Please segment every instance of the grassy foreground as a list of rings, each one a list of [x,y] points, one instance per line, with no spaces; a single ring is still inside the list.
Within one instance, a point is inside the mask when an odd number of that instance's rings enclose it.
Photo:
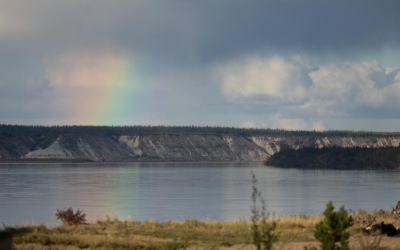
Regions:
[[[163,249],[167,250],[182,249],[256,249],[253,243],[251,227],[251,221],[239,220],[232,221],[202,220],[191,219],[180,222],[174,221],[163,222],[153,221],[140,221],[112,219],[108,217],[104,220],[100,220],[88,225],[51,227],[40,225],[33,225],[33,233],[14,237],[14,249],[69,249],[145,249],[152,250]],[[318,246],[319,244],[314,237],[315,225],[323,219],[322,215],[315,216],[298,215],[276,218],[277,224],[276,231],[280,240],[274,244],[274,249],[302,249],[306,246]],[[396,227],[400,227],[400,215],[394,215],[382,210],[369,213],[361,210],[355,213],[350,213],[354,220],[354,224],[350,230],[351,235],[350,242],[351,249],[400,249],[400,238],[381,236],[364,235],[361,230],[376,216],[376,222],[392,223]],[[380,244],[378,248],[373,248],[373,242]]]

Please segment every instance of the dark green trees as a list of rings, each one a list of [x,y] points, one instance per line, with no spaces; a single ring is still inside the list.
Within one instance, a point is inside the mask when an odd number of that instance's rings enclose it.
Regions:
[[[350,236],[348,229],[352,226],[353,222],[352,218],[348,216],[347,212],[343,206],[336,212],[334,211],[334,207],[331,201],[327,204],[326,209],[323,214],[325,219],[316,225],[316,229],[314,235],[317,240],[321,242],[321,250],[349,250],[349,244],[348,240]],[[304,248],[306,249],[313,250],[317,248]]]

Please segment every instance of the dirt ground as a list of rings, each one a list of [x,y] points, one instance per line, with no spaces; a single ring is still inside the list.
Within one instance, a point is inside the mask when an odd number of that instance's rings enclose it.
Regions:
[[[350,247],[355,250],[360,249],[360,250],[367,249],[375,249],[400,250],[400,237],[388,237],[384,236],[380,238],[380,240],[379,248],[374,248],[370,245],[375,241],[379,240],[379,239],[372,236],[358,236],[350,238]],[[80,248],[73,246],[66,246],[58,245],[44,246],[40,244],[17,244],[13,246],[15,250],[80,250]],[[318,242],[279,242],[274,245],[274,250],[303,250],[305,246],[313,247],[317,247],[319,246]],[[230,247],[201,247],[191,246],[186,249],[191,250],[209,250],[213,249],[226,250],[256,250],[256,247],[253,245],[235,245]]]

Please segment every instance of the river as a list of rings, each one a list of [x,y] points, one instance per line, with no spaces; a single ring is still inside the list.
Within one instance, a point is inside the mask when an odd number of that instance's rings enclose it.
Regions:
[[[0,221],[8,225],[32,223],[43,223],[47,225],[58,225],[55,215],[57,209],[78,208],[84,212],[89,222],[99,219],[105,219],[107,215],[113,218],[142,220],[157,219],[162,221],[171,220],[182,220],[187,218],[228,220],[241,218],[246,219],[250,218],[252,186],[251,176],[253,171],[258,180],[258,187],[267,204],[267,210],[277,216],[300,214],[317,214],[322,213],[327,202],[332,200],[336,208],[342,205],[353,210],[361,208],[370,211],[377,209],[386,209],[394,206],[400,198],[400,171],[390,170],[312,170],[286,169],[262,166],[262,163],[120,163],[116,164],[102,163],[86,163],[82,164],[0,164]]]

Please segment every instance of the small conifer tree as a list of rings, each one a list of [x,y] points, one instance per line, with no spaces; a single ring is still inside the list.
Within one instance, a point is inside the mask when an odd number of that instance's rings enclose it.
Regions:
[[[253,172],[252,176],[253,188],[252,196],[253,204],[251,208],[252,217],[251,215],[253,241],[258,250],[267,250],[272,249],[273,244],[278,241],[278,237],[275,231],[277,225],[276,221],[268,222],[267,221],[269,214],[266,210],[265,200],[262,197],[260,192],[257,187],[257,180]],[[261,205],[261,209],[257,207],[258,200],[260,200]]]
[[[338,212],[334,212],[334,207],[331,201],[327,204],[326,209],[323,214],[325,219],[316,225],[316,229],[314,234],[315,238],[321,242],[321,250],[349,250],[349,244],[348,240],[350,236],[348,229],[352,226],[353,222],[352,217],[349,217],[347,212],[342,205]],[[317,249],[315,248],[304,248],[307,249]]]

